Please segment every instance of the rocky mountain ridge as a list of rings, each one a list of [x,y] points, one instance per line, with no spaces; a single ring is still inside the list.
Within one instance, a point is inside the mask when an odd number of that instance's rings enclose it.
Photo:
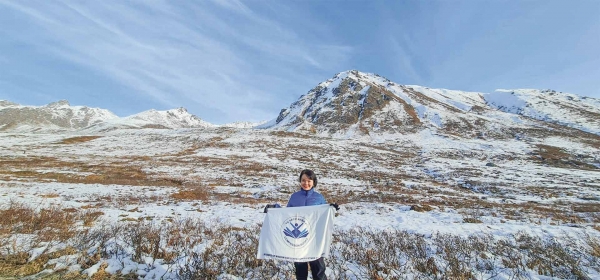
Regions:
[[[431,88],[413,85],[400,85],[378,75],[353,70],[339,73],[329,80],[321,83],[287,108],[282,109],[278,117],[262,126],[262,128],[291,131],[305,131],[314,133],[337,136],[369,135],[387,133],[409,133],[428,128],[443,133],[469,137],[486,134],[504,137],[514,135],[516,130],[543,126],[553,130],[558,125],[567,129],[576,129],[595,134],[600,134],[600,100],[576,95],[548,90],[502,90],[492,93],[469,92]]]

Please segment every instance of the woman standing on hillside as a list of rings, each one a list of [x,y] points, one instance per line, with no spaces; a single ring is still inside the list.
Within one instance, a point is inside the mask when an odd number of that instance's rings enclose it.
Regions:
[[[300,190],[292,194],[287,204],[287,207],[297,207],[327,204],[325,197],[313,189],[317,186],[317,175],[311,170],[305,169],[300,174],[299,180],[300,184]],[[307,279],[309,265],[314,280],[326,280],[327,278],[325,274],[326,268],[323,257],[316,260],[308,262],[294,262],[296,279],[303,280]],[[331,204],[338,209],[337,204]]]

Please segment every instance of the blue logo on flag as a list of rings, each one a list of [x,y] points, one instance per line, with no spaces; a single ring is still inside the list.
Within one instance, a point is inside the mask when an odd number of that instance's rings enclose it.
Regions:
[[[282,236],[286,243],[288,245],[294,248],[298,248],[307,245],[310,238],[308,238],[311,231],[310,223],[305,217],[301,216],[294,216],[286,219],[283,223],[280,228]]]
[[[307,229],[305,229],[301,231],[300,228],[305,224],[303,223],[299,225],[296,223],[294,224],[290,222],[290,226],[291,225],[293,229],[288,228],[286,227],[283,232],[286,236],[298,239],[299,238],[303,238],[308,236],[308,234],[309,234]]]

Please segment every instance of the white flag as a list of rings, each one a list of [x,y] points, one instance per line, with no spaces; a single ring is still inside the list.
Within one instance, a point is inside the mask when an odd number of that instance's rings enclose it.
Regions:
[[[274,259],[298,262],[306,262],[315,260],[321,257],[327,257],[329,254],[329,247],[332,240],[332,236],[334,212],[333,208],[328,204],[299,207],[275,208],[269,208],[262,226],[259,241],[257,259]]]

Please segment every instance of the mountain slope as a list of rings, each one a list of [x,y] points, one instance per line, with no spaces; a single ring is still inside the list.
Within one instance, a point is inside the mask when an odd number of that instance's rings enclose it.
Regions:
[[[556,123],[588,132],[600,135],[600,100],[595,98],[583,97],[577,95],[559,92],[551,90],[519,89],[517,90],[498,90],[494,93],[488,94],[485,97],[488,104],[493,107],[506,112],[517,114],[539,120]]]
[[[528,102],[508,102],[512,104],[521,104],[517,109],[505,106],[505,97],[499,93],[490,94],[441,89],[434,89],[413,85],[399,85],[378,75],[351,70],[339,73],[331,79],[321,83],[287,108],[282,110],[277,118],[259,127],[262,128],[292,131],[303,131],[336,136],[369,135],[385,133],[411,133],[426,128],[443,133],[468,137],[485,135],[501,137],[512,137],[516,130],[541,126],[548,121],[598,134],[600,102],[592,98],[581,98],[574,95],[556,94],[557,98],[550,94],[541,101],[532,97],[527,97]],[[562,110],[542,109],[537,104],[551,103]],[[538,117],[534,112],[544,112],[545,118]],[[521,108],[535,108],[535,110],[525,110]],[[521,94],[523,90],[513,91]]]

